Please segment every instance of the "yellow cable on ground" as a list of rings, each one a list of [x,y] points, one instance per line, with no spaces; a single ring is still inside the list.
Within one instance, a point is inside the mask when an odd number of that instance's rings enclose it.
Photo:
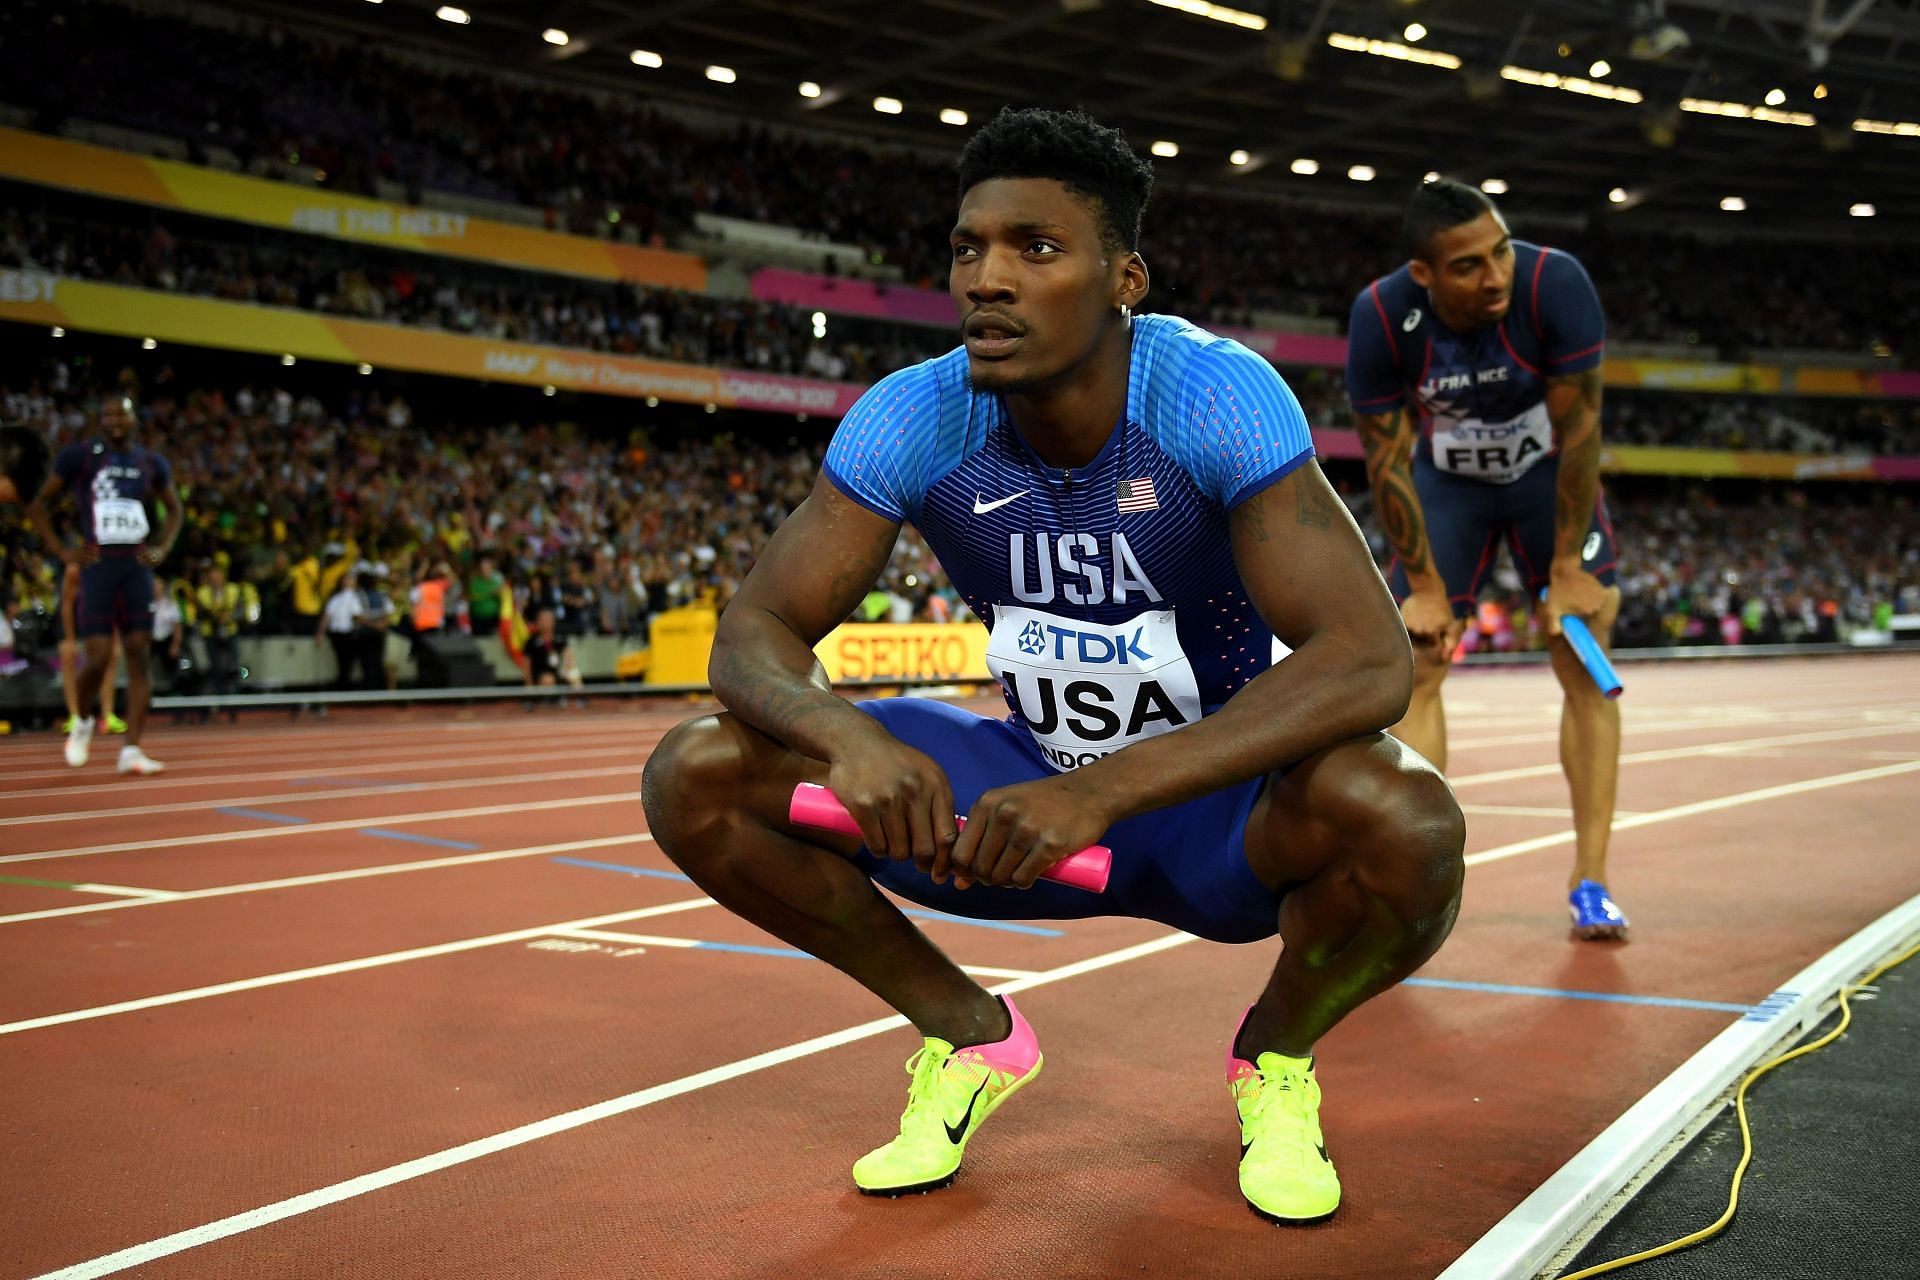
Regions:
[[[1650,1249],[1559,1276],[1557,1280],[1585,1280],[1621,1269],[1633,1264],[1674,1253],[1710,1238],[1724,1229],[1735,1217],[1742,1180],[1753,1156],[1753,1143],[1746,1108],[1746,1094],[1751,1085],[1766,1073],[1794,1059],[1821,1049],[1840,1037],[1847,1030],[1851,1020],[1850,996],[1873,983],[1885,973],[1920,954],[1919,944],[1877,966],[1857,982],[1843,986],[1838,993],[1841,1019],[1835,1028],[1818,1039],[1779,1055],[1752,1070],[1742,1081],[1734,1095],[1744,1150],[1732,1177],[1728,1206],[1718,1219],[1698,1231]]]

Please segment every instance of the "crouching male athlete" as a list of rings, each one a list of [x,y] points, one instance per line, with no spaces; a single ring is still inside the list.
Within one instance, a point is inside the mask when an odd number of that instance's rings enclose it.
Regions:
[[[1119,134],[1080,114],[1005,110],[965,147],[950,277],[965,346],[882,380],[843,419],[811,495],[782,526],[720,621],[710,679],[727,712],[676,726],[648,761],[643,794],[654,838],[701,888],[745,918],[838,967],[909,1019],[923,1036],[898,1136],[853,1165],[859,1189],[884,1196],[945,1185],[979,1124],[1042,1066],[1035,1034],[1011,1000],[995,998],[939,951],[875,886],[946,912],[989,918],[1145,917],[1223,943],[1284,939],[1283,953],[1231,1042],[1226,1073],[1241,1125],[1240,1189],[1256,1211],[1278,1222],[1314,1221],[1335,1211],[1341,1191],[1320,1131],[1313,1047],[1342,1016],[1424,963],[1451,930],[1463,880],[1463,819],[1442,776],[1382,731],[1405,712],[1413,674],[1408,640],[1360,534],[1317,466],[1301,409],[1274,369],[1248,349],[1171,317],[1133,316],[1150,283],[1136,244],[1153,173]],[[873,584],[910,519],[991,632],[988,657],[1011,711],[1004,722],[914,697],[849,704],[833,694],[812,649]],[[791,826],[788,799],[801,781],[827,784],[857,818],[864,841]],[[1035,879],[1051,863],[1096,841],[1113,848],[1112,883],[1099,895]],[[1295,651],[1273,666],[1275,634]]]

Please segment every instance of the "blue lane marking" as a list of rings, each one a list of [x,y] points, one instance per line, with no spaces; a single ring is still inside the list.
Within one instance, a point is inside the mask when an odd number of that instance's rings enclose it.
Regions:
[[[904,914],[912,917],[937,920],[971,926],[1045,937],[1063,937],[1063,931],[1008,921],[969,918],[936,911],[914,908],[903,908]]]
[[[471,842],[427,836],[396,830],[381,828],[361,828],[360,834],[426,845],[472,851],[481,848],[479,844]]]
[[[418,789],[421,784],[380,779],[317,777],[296,779],[290,784],[299,787],[337,786],[378,786],[397,790]]]
[[[552,860],[557,863],[591,869],[609,871],[629,875],[667,879],[683,882],[691,882],[690,877],[680,873],[664,871],[626,865],[564,857],[557,857]]]
[[[295,825],[306,824],[309,820],[305,818],[262,810],[236,807],[237,808],[220,808],[215,811],[227,815],[248,818],[287,825]]]
[[[811,960],[817,959],[805,952],[796,949],[702,941],[692,948],[674,948],[679,949],[712,950],[756,955],[797,958]]]
[[[1632,995],[1539,987],[1447,980],[1415,977],[1404,980],[1402,985],[1503,994],[1548,997],[1748,1014],[1754,1009],[1752,1005],[1665,997]]]

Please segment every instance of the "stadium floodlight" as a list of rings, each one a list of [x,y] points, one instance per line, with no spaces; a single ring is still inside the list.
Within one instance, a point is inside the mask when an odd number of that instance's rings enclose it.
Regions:
[[[1631,104],[1643,102],[1643,95],[1637,89],[1551,72],[1545,72],[1509,64],[1500,69],[1501,78],[1538,87],[1542,87]]]
[[[1489,195],[1505,195],[1509,189],[1507,182],[1503,179],[1495,177],[1483,180],[1480,185],[1481,189]]]
[[[809,81],[803,81],[798,86],[797,92],[804,98],[811,99],[818,99],[822,93],[822,88],[817,82]]]
[[[1315,175],[1319,170],[1320,166],[1318,161],[1310,158],[1296,158],[1291,162],[1290,167],[1291,172],[1305,176]]]
[[[1611,73],[1611,65],[1606,59],[1598,59],[1589,66],[1589,76],[1596,80],[1603,79]]]
[[[1418,22],[1414,22],[1407,25],[1403,31],[1403,38],[1409,44],[1414,44],[1424,39],[1429,30],[1422,24]]]
[[[1610,190],[1608,194],[1608,199],[1610,203],[1618,204],[1625,203],[1629,197],[1628,193],[1624,188],[1616,187]]]
[[[1741,212],[1746,210],[1746,203],[1743,197],[1731,195],[1722,198],[1719,203],[1720,210],[1728,212]]]
[[[1913,137],[1920,136],[1920,122],[1904,121],[1891,121],[1862,118],[1853,121],[1853,131],[1885,135]]]
[[[646,407],[653,408],[658,407],[660,401],[656,395],[648,395],[645,399]]]
[[[1376,171],[1372,166],[1361,164],[1355,164],[1348,169],[1347,176],[1352,180],[1359,182],[1370,182],[1377,176]]]
[[[150,337],[142,339],[141,346],[143,350],[153,350],[157,348],[157,341]]]
[[[636,48],[630,52],[629,57],[630,62],[636,65],[653,69],[660,69],[664,64],[664,60],[659,53],[649,50]]]
[[[1372,39],[1337,32],[1328,35],[1327,42],[1330,46],[1344,50],[1453,70],[1461,68],[1462,60],[1455,55],[1436,50],[1418,49],[1402,43]]]
[[[50,336],[54,338],[61,338],[65,336],[65,331],[63,327],[55,325],[50,328]]]
[[[872,106],[875,111],[883,114],[898,115],[903,112],[904,106],[901,100],[887,96],[878,96],[873,99]]]
[[[362,363],[358,365],[358,372],[362,375],[370,375],[373,371],[373,366],[368,363]]]
[[[542,38],[545,42],[555,46],[562,47],[568,44],[570,38],[568,33],[562,29],[550,27],[542,31]]]
[[[1812,115],[1802,112],[1781,111],[1767,106],[1757,107],[1742,103],[1692,98],[1683,98],[1680,103],[1680,109],[1691,113],[1717,115],[1729,118],[1756,120],[1762,122],[1812,128],[1817,122]]]
[[[471,14],[466,10],[450,5],[442,5],[436,11],[436,17],[444,21],[459,25],[467,25],[472,21]]]
[[[732,84],[737,81],[737,74],[732,68],[715,64],[706,67],[704,73],[706,78],[717,83]]]
[[[1772,107],[1779,107],[1785,103],[1787,95],[1783,89],[1776,87],[1767,92],[1764,98],[1765,105]]]
[[[1815,86],[1812,95],[1816,100],[1823,100],[1827,97],[1829,92],[1828,87],[1825,83],[1820,83]]]
[[[717,412],[717,404],[710,402],[705,404],[704,409],[706,413],[711,414]]]
[[[1237,149],[1230,153],[1229,163],[1237,167],[1247,165],[1251,159],[1250,153],[1243,149]]]
[[[1164,158],[1173,158],[1179,154],[1180,148],[1176,142],[1165,140],[1158,140],[1151,144],[1150,149],[1153,155]]]
[[[954,126],[965,126],[969,121],[968,113],[963,110],[952,108],[943,108],[938,115],[941,123]]]
[[[286,367],[292,367],[296,362],[296,357],[289,353],[281,356],[281,364]]]
[[[1154,4],[1250,30],[1261,31],[1266,29],[1268,22],[1264,16],[1222,5],[1210,3],[1206,0],[1150,0]]]
[[[1863,218],[1876,216],[1876,211],[1874,204],[1862,202],[1853,204],[1849,208],[1850,216]],[[60,331],[56,330],[56,334]]]

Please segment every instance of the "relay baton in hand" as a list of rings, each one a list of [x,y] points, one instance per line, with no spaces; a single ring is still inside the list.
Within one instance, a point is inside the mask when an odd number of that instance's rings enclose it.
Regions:
[[[846,808],[827,787],[802,782],[795,789],[790,805],[789,819],[795,824],[860,838],[861,830]],[[1106,890],[1111,864],[1111,850],[1104,846],[1092,845],[1059,860],[1040,873],[1041,877],[1076,888],[1097,893]],[[958,825],[965,826],[965,818],[955,818]]]
[[[1562,633],[1604,696],[1609,700],[1618,698],[1623,693],[1623,685],[1606,653],[1600,646],[1583,619],[1569,614],[1560,616]],[[1545,601],[1546,593],[1543,589],[1541,599]]]

